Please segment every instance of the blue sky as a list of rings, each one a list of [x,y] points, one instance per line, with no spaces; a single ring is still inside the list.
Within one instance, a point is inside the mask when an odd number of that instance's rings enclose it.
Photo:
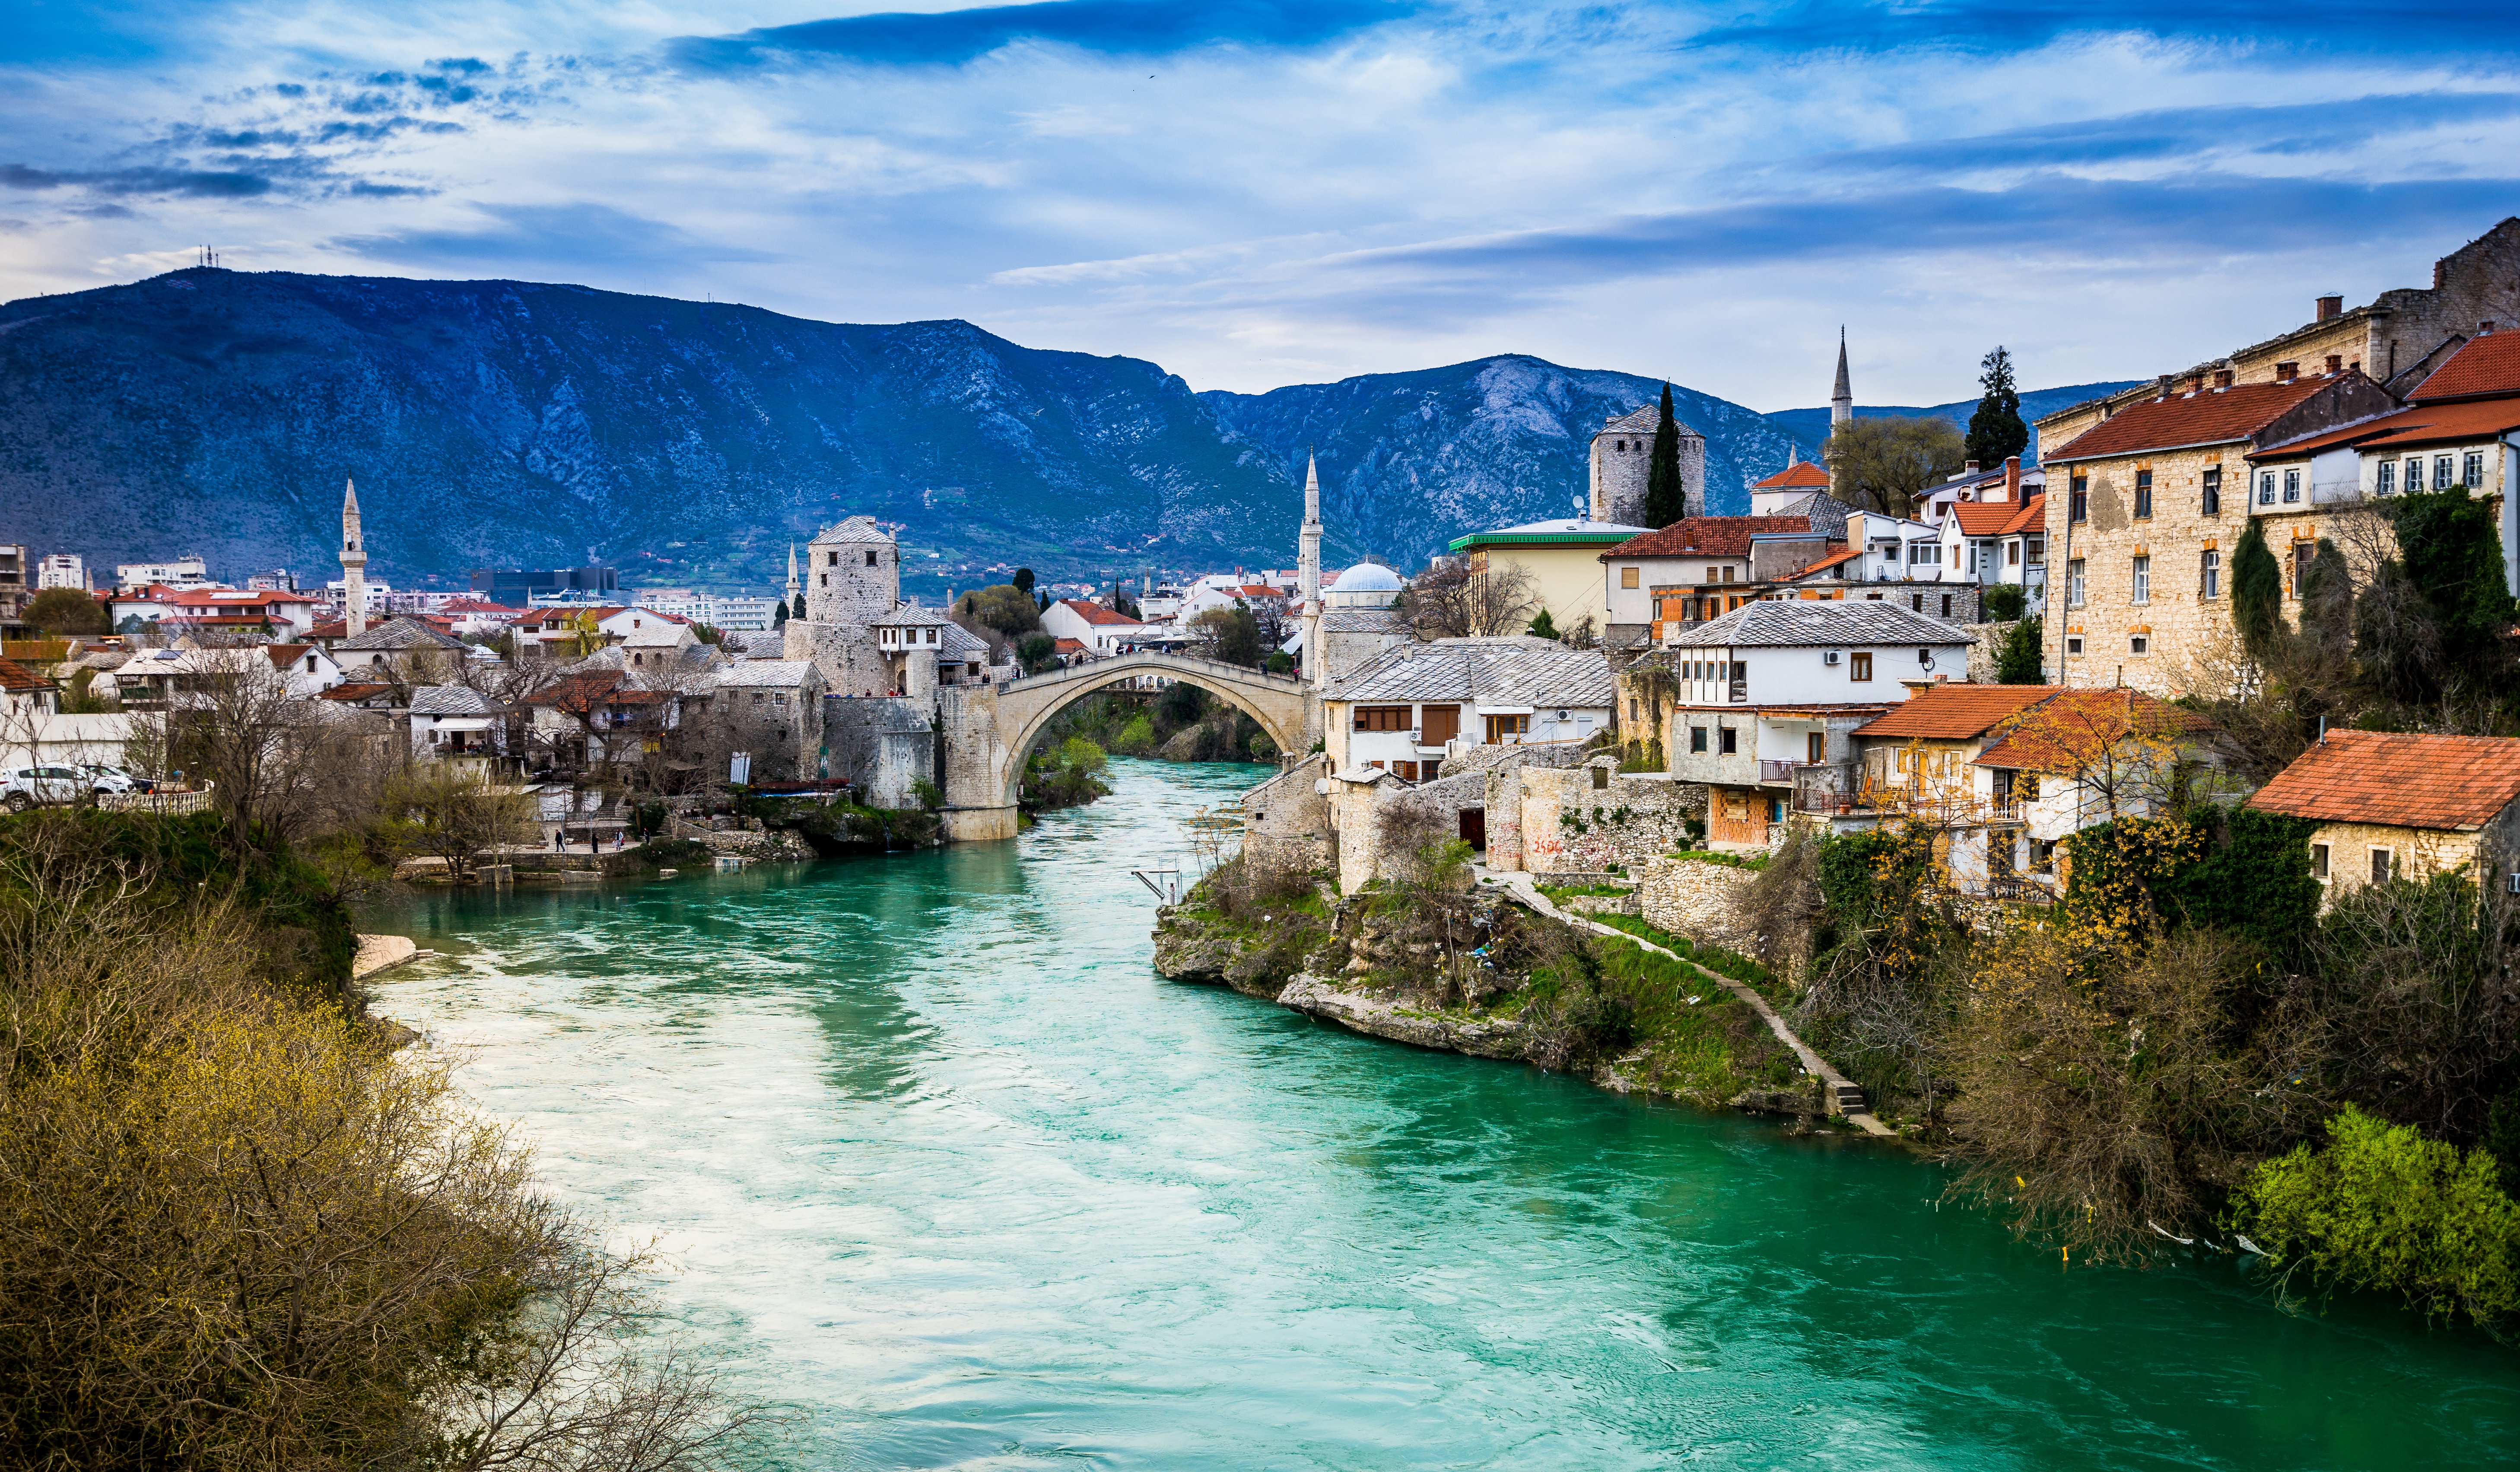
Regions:
[[[817,3],[352,6],[310,0],[112,6],[0,0],[0,296],[83,289],[184,265],[205,241],[234,268],[559,280],[860,322],[961,316],[1029,345],[1149,357],[1202,387],[1252,389],[1523,350],[1575,366],[1659,375],[1767,410],[1820,402],[1844,322],[1862,400],[1929,403],[1969,395],[1978,354],[2006,342],[2033,385],[2151,375],[2298,325],[2315,295],[2426,284],[2431,260],[2520,207],[2520,6],[2241,2],[1552,5],[1549,0],[1046,0],[1032,5],[905,10]]]

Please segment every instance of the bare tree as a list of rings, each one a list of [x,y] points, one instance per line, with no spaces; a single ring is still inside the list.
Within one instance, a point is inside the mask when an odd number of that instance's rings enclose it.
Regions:
[[[1899,516],[1910,515],[1919,494],[1961,468],[1967,454],[1962,433],[1940,419],[1878,418],[1855,420],[1832,434],[1823,449],[1825,462],[1847,489],[1845,494],[1862,507]]]
[[[387,789],[385,807],[408,825],[411,846],[443,860],[449,880],[460,879],[481,855],[524,843],[536,833],[531,799],[442,760],[411,764]]]
[[[1539,602],[1536,576],[1521,563],[1482,557],[1438,559],[1411,581],[1400,602],[1401,610],[1420,639],[1504,635],[1521,632]]]

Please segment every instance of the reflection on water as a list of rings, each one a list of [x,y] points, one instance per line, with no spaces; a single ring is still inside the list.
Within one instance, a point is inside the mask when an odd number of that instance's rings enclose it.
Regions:
[[[1257,769],[1120,762],[1112,799],[1048,820],[1015,843],[584,890],[428,896],[372,918],[449,955],[385,986],[382,1008],[470,1051],[467,1086],[540,1146],[545,1179],[625,1239],[659,1238],[679,1268],[666,1291],[758,1386],[813,1412],[788,1461],[799,1468],[1767,1466],[1814,1462],[1855,1468],[2418,1467],[2507,1464],[2520,1454],[2520,1375],[2509,1351],[2358,1299],[2312,1318],[2278,1314],[2228,1265],[2147,1272],[2070,1271],[1963,1211],[1936,1210],[1933,1168],[1857,1141],[1788,1139],[1772,1124],[1606,1094],[1561,1078],[1346,1036],[1244,997],[1161,983],[1147,968],[1153,901],[1126,870],[1190,852],[1181,820],[1257,779]]]

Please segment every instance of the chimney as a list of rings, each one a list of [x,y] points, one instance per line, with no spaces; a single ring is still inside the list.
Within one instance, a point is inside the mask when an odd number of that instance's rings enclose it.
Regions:
[[[1976,460],[1972,459],[1964,461],[1963,474],[1973,474],[1979,471],[1981,463]]]
[[[2228,369],[2215,371],[2213,378],[2213,386],[2218,390],[2231,387],[2234,380],[2234,371]]]
[[[2325,360],[2325,370],[2327,376],[2334,376],[2342,372],[2343,366],[2343,359],[2341,354],[2327,354]]]
[[[2201,372],[2190,374],[2187,378],[2185,384],[2185,393],[2191,395],[2201,391],[2204,386],[2204,376]]]
[[[2485,320],[2480,323],[2477,335],[2489,335],[2496,330],[2497,323],[2493,320]]]
[[[2165,373],[2156,377],[2156,396],[2160,398],[2168,398],[2173,380],[2173,376]]]
[[[2016,455],[2005,458],[2004,466],[2005,479],[2004,478],[2005,499],[2017,503],[2019,499],[2021,468],[2020,457]]]
[[[2316,298],[2316,321],[2324,322],[2332,320],[2340,316],[2342,312],[2342,295],[2330,294]]]
[[[2299,365],[2297,361],[2283,361],[2275,365],[2276,381],[2285,383],[2294,382],[2298,379]]]

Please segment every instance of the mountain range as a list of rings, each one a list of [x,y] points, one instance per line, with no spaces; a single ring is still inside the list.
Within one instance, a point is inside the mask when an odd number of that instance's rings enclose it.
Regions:
[[[460,585],[471,567],[616,563],[626,584],[769,589],[784,579],[786,545],[849,513],[903,523],[906,585],[922,593],[993,580],[1018,562],[1056,579],[1291,563],[1306,451],[1320,454],[1329,558],[1372,556],[1412,567],[1462,531],[1569,513],[1585,487],[1589,436],[1605,419],[1653,400],[1657,380],[1514,356],[1245,394],[1199,391],[1147,361],[1021,347],[959,320],[879,326],[819,323],[753,308],[518,282],[436,282],[193,268],[120,286],[0,305],[0,534],[36,554],[77,552],[94,567],[199,552],[228,581],[279,566],[330,579],[342,481],[358,479],[373,577],[402,585]],[[1766,414],[1675,386],[1677,416],[1706,435],[1711,510],[1742,510],[1748,483],[1812,451],[1826,428],[1824,409]],[[2110,389],[2092,384],[2024,395],[2025,416]],[[1907,411],[1965,419],[1968,403]]]

